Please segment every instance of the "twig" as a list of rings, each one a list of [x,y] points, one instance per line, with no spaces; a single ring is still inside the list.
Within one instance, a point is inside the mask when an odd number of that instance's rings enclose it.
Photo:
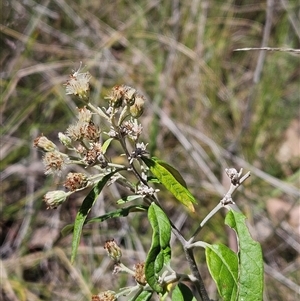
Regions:
[[[232,198],[233,193],[234,193],[239,186],[249,177],[250,177],[250,171],[246,173],[243,177],[241,177],[243,169],[241,168],[239,172],[238,173],[236,169],[232,168],[229,169],[225,169],[227,176],[231,179],[231,183],[230,187],[228,191],[220,201],[216,207],[207,215],[196,230],[189,242],[187,243],[192,244],[196,236],[200,231],[202,228],[211,217],[222,208],[228,206],[226,205],[235,204]],[[189,247],[191,247],[190,244]]]
[[[193,282],[195,286],[201,297],[201,301],[210,301],[210,300],[200,273],[197,266],[194,256],[193,251],[190,247],[190,243],[185,240],[183,236],[180,232],[172,222],[170,219],[170,222],[172,227],[172,231],[176,237],[182,245],[184,249],[185,255],[193,276],[195,280],[193,280]]]
[[[258,50],[267,51],[274,52],[272,51],[286,52],[290,52],[298,54],[300,54],[300,49],[286,48],[281,48],[263,47],[258,47],[260,48],[255,47],[253,48],[240,48],[232,50],[234,51],[256,51]]]
[[[210,301],[210,299],[206,290],[205,287],[204,283],[197,266],[196,263],[193,252],[194,251],[186,246],[184,249],[186,258],[188,262],[193,275],[193,276],[198,280],[194,281],[194,283],[202,299],[202,301]]]

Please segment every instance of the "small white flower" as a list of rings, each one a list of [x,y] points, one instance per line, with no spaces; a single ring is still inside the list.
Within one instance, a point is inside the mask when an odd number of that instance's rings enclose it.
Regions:
[[[148,195],[150,196],[160,191],[158,190],[160,189],[155,189],[151,187],[149,187],[143,184],[140,184],[138,187],[138,189],[136,193],[142,195],[142,196],[146,196]]]

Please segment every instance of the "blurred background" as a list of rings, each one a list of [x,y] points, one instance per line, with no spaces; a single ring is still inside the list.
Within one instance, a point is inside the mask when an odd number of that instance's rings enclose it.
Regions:
[[[106,105],[104,98],[115,84],[125,84],[135,87],[147,97],[146,110],[140,121],[144,127],[143,138],[152,154],[170,163],[180,171],[198,202],[195,214],[190,214],[166,192],[160,192],[168,214],[187,238],[213,207],[217,204],[229,186],[223,171],[229,167],[251,171],[251,176],[234,196],[234,200],[247,217],[252,236],[261,243],[265,262],[265,287],[264,300],[292,301],[299,299],[300,239],[300,209],[299,205],[300,147],[299,103],[300,87],[300,6],[297,0],[247,0],[225,1],[210,0],[172,1],[146,1],[118,0],[104,1],[56,0],[36,1],[2,0],[1,5],[0,40],[1,82],[1,221],[0,240],[1,300],[90,300],[93,294],[134,284],[132,278],[122,274],[112,275],[113,265],[105,255],[104,242],[113,237],[122,244],[125,262],[130,268],[138,261],[144,261],[151,239],[151,232],[146,216],[137,214],[85,227],[75,263],[70,264],[71,236],[62,236],[60,232],[65,225],[72,223],[85,194],[75,195],[56,210],[47,210],[42,198],[47,191],[61,188],[63,180],[59,177],[45,176],[40,152],[33,148],[33,140],[42,133],[57,143],[57,134],[64,131],[75,119],[77,100],[65,95],[64,85],[72,70],[78,70],[81,61],[85,70],[91,72],[91,99],[94,104],[101,107]],[[199,235],[199,239],[211,243],[231,244],[224,222],[225,210],[212,218]],[[104,191],[91,212],[91,216],[97,216],[114,209],[119,195],[118,186],[112,186]],[[219,301],[215,286],[206,269],[204,251],[198,250],[196,257],[211,298]],[[174,239],[172,245],[175,260],[171,265],[180,272],[189,272],[179,243]],[[237,48],[269,47],[289,49],[291,51],[235,51]]]

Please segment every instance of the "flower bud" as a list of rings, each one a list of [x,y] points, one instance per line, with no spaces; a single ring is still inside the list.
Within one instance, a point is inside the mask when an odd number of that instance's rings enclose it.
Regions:
[[[42,135],[42,136],[37,137],[34,141],[34,146],[37,147],[46,152],[49,152],[57,150],[57,148],[55,144],[46,137]]]
[[[136,94],[135,99],[134,105],[130,106],[130,113],[132,117],[137,118],[141,116],[143,114],[145,101],[143,96],[139,94]]]
[[[124,85],[122,86],[124,90],[124,100],[126,104],[127,105],[132,106],[135,102],[136,97],[137,93],[136,94],[137,90],[129,86]]]
[[[43,199],[47,205],[47,209],[56,209],[59,205],[63,203],[70,194],[71,193],[66,193],[66,192],[61,190],[57,190],[55,191],[51,191],[47,192]]]
[[[112,240],[106,241],[104,248],[107,252],[109,257],[116,263],[119,263],[122,256],[122,253],[120,248],[114,240],[113,238]]]
[[[58,137],[60,141],[63,145],[67,147],[71,146],[72,140],[70,139],[71,138],[61,132],[59,132],[58,135]]]

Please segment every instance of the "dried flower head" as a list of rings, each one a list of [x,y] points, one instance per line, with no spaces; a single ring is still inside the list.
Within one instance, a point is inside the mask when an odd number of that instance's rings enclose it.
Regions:
[[[137,141],[139,138],[142,132],[143,128],[141,125],[137,123],[132,121],[133,120],[127,120],[129,121],[125,121],[120,127],[120,132],[122,136],[127,136],[131,139],[135,141]]]
[[[57,148],[55,144],[46,137],[42,135],[42,136],[37,137],[34,141],[34,146],[41,149],[42,150],[46,152],[51,152],[57,150]]]
[[[129,106],[134,104],[135,100],[136,89],[126,85],[119,85],[112,88],[109,95],[105,98],[109,100],[110,106],[115,107],[113,108],[118,108],[122,106],[122,105],[124,101],[126,105],[130,105]]]
[[[117,108],[121,107],[122,106],[123,98],[123,94],[124,94],[122,86],[118,86],[120,85],[113,87],[110,92],[110,93],[104,98],[109,100],[110,107]]]
[[[116,263],[120,263],[120,260],[122,256],[122,252],[120,248],[114,240],[113,238],[112,240],[110,240],[106,241],[104,248],[107,252],[109,257]]]
[[[84,157],[83,160],[87,165],[94,165],[99,162],[98,159],[99,158],[101,157],[102,151],[102,147],[100,143],[93,143],[91,149],[90,149],[86,152]],[[102,157],[101,159],[103,159]]]
[[[113,301],[117,300],[117,298],[115,292],[111,291],[105,291],[107,292],[103,292],[97,295],[93,295],[92,297],[92,301]]]
[[[78,141],[82,139],[82,124],[78,122],[79,123],[77,123],[73,125],[69,125],[69,126],[66,131],[66,135],[72,140],[74,141]],[[85,123],[84,124],[85,126]]]
[[[70,125],[67,130],[66,133],[73,141],[79,141],[83,139],[87,139],[91,141],[96,141],[99,139],[101,131],[100,130],[93,122],[90,122],[90,123],[78,121],[75,125]]]
[[[78,116],[77,116],[79,121],[82,122],[90,123],[92,119],[92,112],[84,106],[83,108],[79,108],[78,111]]]
[[[90,88],[89,82],[91,78],[90,72],[80,73],[81,65],[82,65],[80,62],[80,66],[77,71],[73,72],[70,76],[69,80],[65,83],[66,89],[66,94],[69,95],[73,95],[77,96],[82,100],[86,102],[90,101],[89,100]]]
[[[137,282],[142,285],[146,285],[147,283],[145,273],[145,263],[143,262],[144,263],[139,263],[135,264],[134,268],[135,272],[135,276],[134,277]]]
[[[67,189],[71,191],[75,191],[82,188],[86,187],[87,181],[88,183],[87,176],[81,173],[68,173],[64,185]]]
[[[66,166],[69,160],[69,157],[66,155],[60,152],[55,150],[56,151],[46,152],[43,158],[43,163],[45,167],[45,173],[46,175],[51,174],[60,174],[60,173]]]
[[[89,122],[91,123],[86,123],[85,126],[82,127],[82,130],[83,138],[87,139],[91,141],[98,141],[100,136],[101,131],[100,130],[93,122]]]
[[[47,192],[43,199],[47,205],[47,209],[55,209],[66,200],[67,197],[71,194],[70,192],[68,193],[64,191],[60,190],[55,190],[57,191],[51,191]]]

